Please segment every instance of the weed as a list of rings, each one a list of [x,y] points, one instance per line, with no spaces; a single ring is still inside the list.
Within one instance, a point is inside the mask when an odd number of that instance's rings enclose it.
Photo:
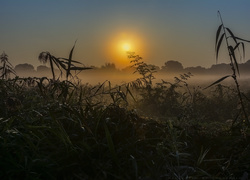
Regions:
[[[245,48],[244,42],[250,42],[250,41],[240,38],[235,36],[231,30],[224,25],[220,12],[218,10],[218,15],[221,21],[221,25],[218,28],[216,35],[215,49],[216,53],[216,61],[217,61],[220,48],[223,41],[224,40],[225,40],[230,60],[230,64],[232,71],[232,75],[228,75],[221,78],[207,87],[205,89],[221,82],[229,77],[232,77],[235,83],[241,109],[243,116],[240,123],[243,125],[246,123],[248,127],[249,125],[249,121],[248,117],[242,97],[242,94],[240,90],[239,83],[237,78],[237,74],[240,75],[240,71],[238,65],[238,61],[236,57],[236,53],[237,49],[240,53],[240,47],[242,48],[243,58],[245,55]],[[229,39],[230,40],[231,38],[233,42],[231,46]]]
[[[12,74],[16,75],[15,70],[14,70],[12,65],[9,61],[8,59],[8,55],[4,52],[3,52],[0,57],[0,58],[2,65],[1,67],[0,65],[0,69],[2,73],[0,77],[0,78],[4,79],[8,79],[10,78],[10,74]]]

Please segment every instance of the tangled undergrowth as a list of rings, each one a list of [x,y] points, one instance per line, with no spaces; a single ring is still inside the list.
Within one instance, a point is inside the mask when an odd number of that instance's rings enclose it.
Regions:
[[[1,91],[0,132],[0,179],[148,179],[161,179],[216,178],[220,177],[233,178],[240,178],[248,175],[250,167],[250,134],[249,129],[239,123],[240,119],[235,91],[220,84],[206,93],[198,88],[189,89],[185,78],[181,77],[174,84],[162,83],[150,88],[150,96],[147,88],[135,89],[131,86],[113,87],[103,84],[96,86],[74,84],[68,81],[55,81],[44,78],[33,78],[5,80],[0,81]],[[245,93],[246,97],[250,98],[250,94]],[[136,93],[142,95],[134,97]],[[245,102],[249,107],[249,100]]]

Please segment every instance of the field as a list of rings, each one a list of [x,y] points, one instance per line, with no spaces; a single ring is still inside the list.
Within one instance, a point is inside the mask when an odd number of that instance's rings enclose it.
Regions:
[[[113,87],[107,82],[94,86],[62,80],[55,81],[45,78],[18,78],[0,81],[1,91],[1,125],[0,154],[1,179],[56,179],[145,179],[149,178],[156,179],[188,179],[204,177],[209,178],[225,177],[230,179],[245,177],[249,171],[250,161],[250,134],[246,119],[240,110],[238,96],[234,88],[219,84],[206,90],[195,87],[189,88],[188,81],[190,75],[186,74],[174,83],[163,82],[153,86],[144,86],[142,79],[138,79],[127,84]],[[244,103],[249,114],[249,106],[250,92],[245,92],[244,97]]]
[[[250,92],[248,88],[241,89],[238,77],[240,73],[234,51],[243,44],[237,40],[246,40],[235,37],[229,29],[224,28],[223,22],[216,34],[216,49],[217,57],[223,37],[225,41],[231,37],[236,42],[235,47],[228,45],[232,75],[225,75],[203,89],[194,83],[190,85],[188,81],[194,77],[189,73],[181,74],[170,82],[165,80],[154,79],[155,70],[153,66],[143,62],[141,57],[132,53],[128,54],[132,64],[136,71],[138,78],[123,84],[115,85],[106,80],[100,84],[92,85],[81,82],[73,72],[91,69],[86,67],[81,67],[79,62],[72,60],[74,48],[73,46],[68,58],[58,58],[47,52],[42,52],[39,56],[39,60],[50,63],[52,78],[44,77],[37,78],[33,77],[21,78],[17,76],[10,78],[11,73],[15,73],[5,53],[1,54],[2,74],[0,82],[0,179],[115,179],[207,179],[248,179],[250,167]],[[60,72],[64,73],[64,78],[55,76],[54,67],[58,67]],[[225,85],[223,80],[231,78],[232,85]],[[230,37],[225,37],[226,33],[221,34],[223,29],[227,30]]]

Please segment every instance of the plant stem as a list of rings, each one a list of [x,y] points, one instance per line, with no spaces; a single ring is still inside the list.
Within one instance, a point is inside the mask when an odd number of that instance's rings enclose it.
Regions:
[[[230,52],[228,39],[229,37],[227,36],[226,29],[223,22],[220,12],[218,10],[218,14],[220,18],[222,25],[223,30],[225,35],[226,42],[227,48],[228,46],[228,51],[230,59],[230,65],[233,72],[232,77],[234,80],[236,87],[237,93],[239,98],[240,104],[248,126],[249,126],[250,122],[249,123],[247,112],[246,114],[245,108],[241,94],[240,88],[239,85],[236,74],[236,71],[234,66],[232,57],[232,53]]]

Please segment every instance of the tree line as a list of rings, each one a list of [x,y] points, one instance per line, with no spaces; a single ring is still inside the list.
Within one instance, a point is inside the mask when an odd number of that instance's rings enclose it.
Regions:
[[[176,74],[189,72],[193,74],[194,75],[215,75],[228,74],[232,71],[231,70],[229,65],[225,63],[215,64],[210,67],[211,68],[207,68],[200,66],[192,67],[188,67],[184,68],[182,64],[178,61],[172,60],[168,60],[170,61],[165,62],[163,66],[161,66],[161,67],[150,64],[147,66],[154,66],[157,72],[160,73]],[[14,69],[19,76],[46,76],[50,75],[51,70],[49,66],[43,65],[37,66],[36,70],[33,65],[26,63],[23,64],[19,64],[14,67]],[[105,63],[105,64],[99,67],[93,66],[91,66],[92,70],[84,73],[98,73],[96,72],[105,73],[124,73],[129,72],[133,73],[134,70],[135,69],[129,66],[122,69],[118,69],[115,64],[116,63]],[[245,75],[250,73],[250,60],[249,60],[244,63],[239,64],[239,68],[242,75]],[[59,70],[55,70],[56,73],[59,73]]]

